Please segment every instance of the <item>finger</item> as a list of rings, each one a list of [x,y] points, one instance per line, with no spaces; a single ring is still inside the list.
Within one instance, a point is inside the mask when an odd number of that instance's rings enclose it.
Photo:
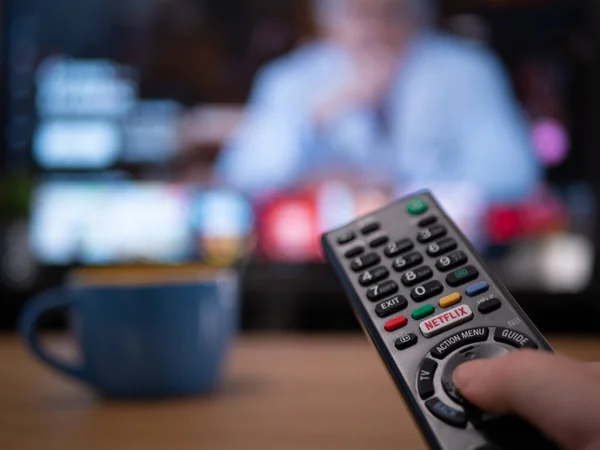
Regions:
[[[455,372],[454,379],[461,392],[469,401],[490,412],[510,413],[520,415],[549,436],[568,448],[584,448],[592,443],[597,434],[598,420],[600,416],[600,387],[597,379],[586,365],[544,352],[522,351],[498,359],[474,361],[459,367]]]

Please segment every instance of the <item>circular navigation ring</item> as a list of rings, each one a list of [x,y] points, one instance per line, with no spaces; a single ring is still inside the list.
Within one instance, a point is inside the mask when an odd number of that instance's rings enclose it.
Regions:
[[[458,366],[469,361],[481,359],[491,359],[509,354],[509,350],[504,347],[494,344],[479,344],[467,347],[463,349],[450,358],[446,364],[442,374],[442,385],[448,396],[458,403],[462,405],[465,401],[453,381],[453,376],[454,372]]]

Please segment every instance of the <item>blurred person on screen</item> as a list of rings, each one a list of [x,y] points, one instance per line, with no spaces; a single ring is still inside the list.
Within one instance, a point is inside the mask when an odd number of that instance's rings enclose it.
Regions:
[[[473,185],[488,202],[518,200],[529,193],[538,179],[539,169],[530,144],[528,125],[513,94],[507,74],[495,56],[482,45],[467,42],[432,29],[431,23],[436,14],[433,0],[313,0],[320,38],[275,61],[259,72],[243,124],[233,140],[226,146],[216,169],[220,179],[251,195],[283,190],[323,177],[338,177],[358,182],[372,178],[389,183],[401,191],[405,185],[415,190],[441,184]]]

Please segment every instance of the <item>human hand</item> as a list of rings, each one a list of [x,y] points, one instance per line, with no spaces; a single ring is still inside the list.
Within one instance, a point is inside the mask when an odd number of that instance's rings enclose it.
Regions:
[[[495,359],[472,361],[461,366],[454,372],[454,381],[464,397],[477,406],[488,412],[515,414],[525,419],[559,444],[569,450],[600,450],[600,364],[586,364],[544,352],[522,351]]]
[[[330,97],[326,98],[317,105],[314,116],[319,125],[326,124],[341,113],[354,107],[359,106],[370,108],[377,108],[388,94],[392,86],[396,72],[398,57],[397,53],[381,48],[373,48],[368,51],[353,54],[353,73],[346,85],[335,91]]]

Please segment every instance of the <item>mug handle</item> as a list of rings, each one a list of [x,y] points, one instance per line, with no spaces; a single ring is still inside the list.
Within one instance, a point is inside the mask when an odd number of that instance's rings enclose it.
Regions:
[[[73,366],[56,359],[48,354],[41,345],[37,331],[37,326],[40,319],[48,312],[52,310],[67,308],[74,305],[77,301],[66,290],[59,288],[55,288],[42,293],[27,304],[25,306],[20,318],[19,330],[22,337],[31,351],[44,362],[55,369],[77,379],[84,381],[89,381],[84,366],[79,367]]]

